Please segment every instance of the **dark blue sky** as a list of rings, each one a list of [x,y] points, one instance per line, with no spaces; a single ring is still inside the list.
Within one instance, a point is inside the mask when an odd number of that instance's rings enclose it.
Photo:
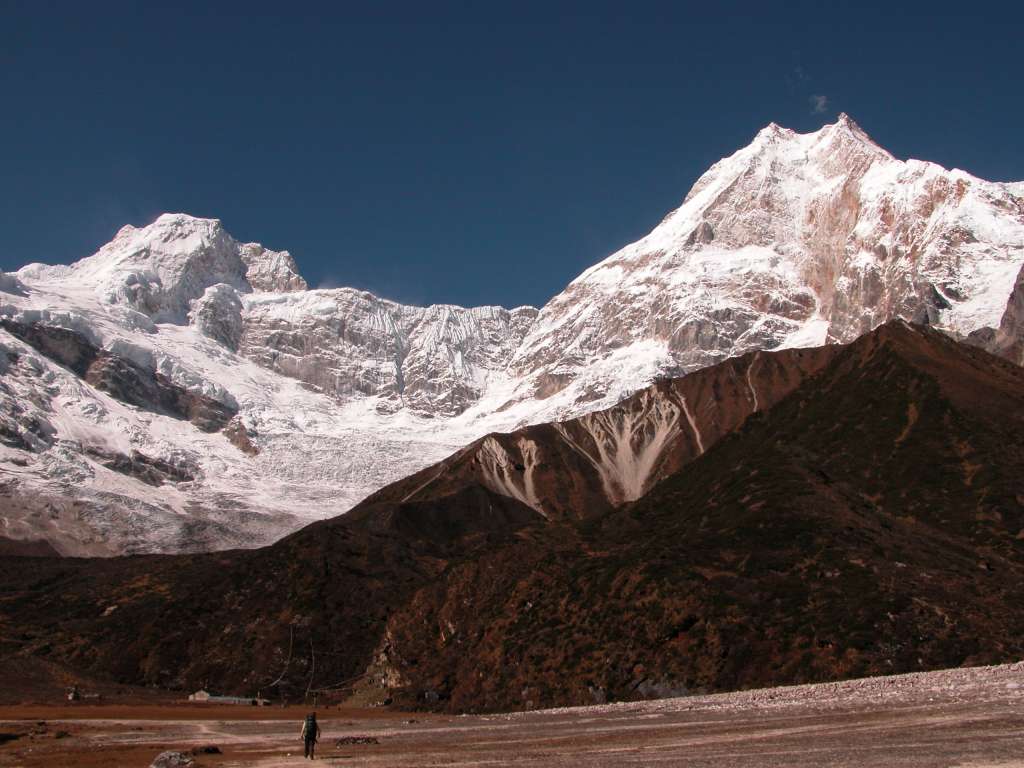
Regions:
[[[0,2],[0,268],[11,269],[29,261],[65,262],[90,254],[126,223],[145,224],[165,210],[221,218],[235,237],[291,250],[311,285],[353,285],[408,302],[541,304],[587,266],[644,234],[681,201],[691,184],[712,162],[746,144],[769,121],[808,131],[846,111],[890,151],[962,168],[990,180],[1024,180],[1021,42],[1024,18],[1020,3],[726,3],[554,3],[210,3]]]

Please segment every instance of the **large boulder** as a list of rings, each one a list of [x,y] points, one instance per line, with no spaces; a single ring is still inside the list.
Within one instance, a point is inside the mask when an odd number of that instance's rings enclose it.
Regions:
[[[149,768],[190,768],[195,765],[195,761],[184,753],[175,751],[165,751],[156,757]]]

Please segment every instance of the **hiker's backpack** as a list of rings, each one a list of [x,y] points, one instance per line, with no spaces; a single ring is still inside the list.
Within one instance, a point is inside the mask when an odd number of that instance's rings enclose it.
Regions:
[[[305,717],[305,738],[312,739],[316,737],[316,729],[317,727],[315,715],[310,714]]]

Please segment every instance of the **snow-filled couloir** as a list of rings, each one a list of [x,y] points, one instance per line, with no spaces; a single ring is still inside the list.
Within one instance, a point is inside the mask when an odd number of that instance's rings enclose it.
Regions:
[[[894,317],[929,323],[1021,362],[1024,293],[1018,284],[1024,262],[1024,199],[1021,184],[991,183],[929,163],[894,159],[844,115],[815,133],[798,134],[771,124],[746,147],[708,169],[677,209],[648,234],[585,272],[543,308],[408,307],[355,289],[309,290],[290,254],[234,241],[218,221],[167,213],[145,228],[126,227],[96,254],[69,266],[30,265],[0,278],[0,537],[49,539],[63,553],[190,550],[262,544],[313,519],[341,513],[368,493],[436,461],[488,432],[572,417],[610,406],[659,378],[677,376],[746,352],[847,341]],[[634,484],[621,468],[645,465],[633,445],[601,445],[598,470],[626,488]]]

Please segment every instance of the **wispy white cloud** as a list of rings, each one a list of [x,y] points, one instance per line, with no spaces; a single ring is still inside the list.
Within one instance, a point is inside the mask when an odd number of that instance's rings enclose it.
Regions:
[[[820,114],[826,112],[829,107],[829,101],[827,95],[813,95],[809,98],[812,114]]]

